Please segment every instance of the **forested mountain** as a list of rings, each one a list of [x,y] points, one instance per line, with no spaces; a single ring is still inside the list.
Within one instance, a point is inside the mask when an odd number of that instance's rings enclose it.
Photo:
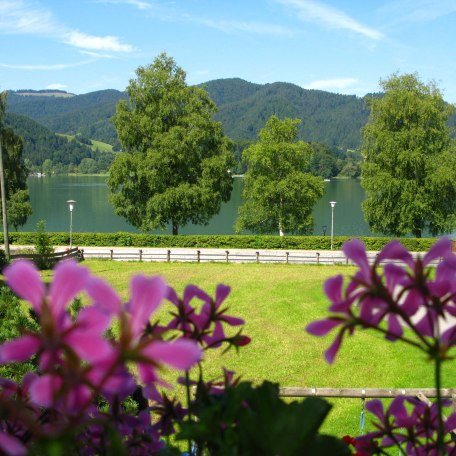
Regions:
[[[361,141],[361,129],[368,119],[369,111],[365,98],[322,91],[304,89],[291,83],[254,84],[238,78],[215,80],[202,84],[218,107],[215,119],[221,121],[226,135],[235,142],[234,152],[238,163],[236,172],[244,172],[240,159],[243,149],[257,139],[257,135],[271,115],[302,119],[299,129],[299,138],[312,143],[315,151],[314,172],[327,178],[345,170],[345,175],[355,176],[359,170],[355,167],[361,156],[352,151],[357,149]],[[53,163],[63,154],[62,162],[71,162],[88,152],[77,144],[65,143],[63,138],[56,138],[51,131],[105,142],[114,146],[114,150],[121,148],[111,119],[115,112],[117,101],[126,98],[126,93],[115,90],[103,90],[80,95],[58,93],[57,97],[36,91],[9,92],[6,109],[10,112],[26,116],[47,127],[47,133],[40,131],[39,140],[33,141],[30,135],[26,141],[26,156],[33,157],[33,162],[51,154]],[[26,120],[10,117],[10,125],[20,134]],[[449,121],[450,126],[456,126],[456,114]],[[43,146],[43,137],[47,137],[48,151]],[[27,132],[39,131],[38,125]],[[66,158],[70,147],[72,151]],[[60,152],[53,149],[60,148]]]
[[[4,120],[5,127],[13,129],[16,135],[20,136],[23,140],[24,144],[24,149],[23,156],[28,167],[32,170],[42,172],[51,170],[62,173],[79,171],[85,173],[102,171],[106,172],[115,156],[111,152],[99,151],[94,151],[80,140],[76,139],[68,140],[68,138],[60,136],[51,131],[47,128],[27,117],[11,113],[6,113]]]
[[[114,146],[119,145],[115,128],[110,119],[114,114],[117,101],[126,97],[125,93],[111,89],[67,97],[40,96],[39,92],[34,92],[33,96],[16,94],[15,92],[9,92],[7,101],[8,111],[29,117],[55,132],[71,135],[79,134],[85,137],[105,142]]]
[[[29,160],[32,165],[41,165],[46,159],[50,159],[54,163],[61,163],[65,165],[72,164],[77,165],[81,162],[83,158],[89,158],[93,155],[91,149],[85,145],[75,140],[69,141],[64,137],[60,137],[45,127],[27,117],[11,113],[7,113],[4,118],[5,126],[13,129],[15,133],[23,139],[24,143],[24,158]]]
[[[215,117],[222,122],[226,135],[235,140],[254,140],[270,116],[274,114],[280,118],[289,117],[302,119],[299,137],[306,141],[323,143],[332,148],[337,147],[342,150],[358,147],[360,140],[360,129],[367,119],[368,111],[363,99],[353,96],[342,95],[321,91],[304,89],[292,84],[279,82],[265,85],[251,83],[238,78],[209,81],[203,85],[220,110]],[[114,90],[105,90],[66,98],[59,97],[39,96],[39,92],[31,96],[21,95],[11,92],[8,97],[8,111],[30,117],[53,131],[73,135],[78,133],[86,137],[106,142],[115,146],[117,142],[116,132],[110,119],[115,112],[115,105],[119,99],[125,98],[125,93]]]
[[[317,90],[308,90],[289,83],[277,83],[261,85],[247,83],[239,79],[222,79],[209,82],[205,86],[211,97],[215,101],[219,108],[216,118],[222,122],[226,134],[233,139],[255,139],[259,130],[263,127],[270,116],[274,114],[280,118],[289,117],[302,119],[299,131],[299,138],[309,142],[316,142],[323,143],[332,148],[336,147],[343,150],[358,148],[361,139],[360,130],[367,120],[369,112],[364,99],[353,96],[336,94]]]

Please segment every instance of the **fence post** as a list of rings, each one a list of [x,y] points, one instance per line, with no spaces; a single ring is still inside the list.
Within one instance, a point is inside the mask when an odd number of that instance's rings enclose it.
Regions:
[[[171,250],[167,250],[167,262],[170,262],[171,252]]]
[[[348,257],[346,257],[346,265],[348,265],[349,261]]]
[[[289,252],[285,252],[286,254],[286,264],[290,263],[289,262]]]
[[[227,250],[225,251],[226,255],[226,263],[230,262],[229,261],[229,251]]]
[[[110,252],[110,259],[113,260],[113,249],[111,249]]]
[[[260,253],[258,250],[256,253],[256,262],[259,263],[259,257]]]
[[[318,252],[316,252],[317,258],[317,265],[321,264],[320,263],[320,253]]]
[[[197,262],[200,263],[200,250],[197,250]]]
[[[143,252],[141,248],[139,251],[139,261],[142,261],[142,256]]]

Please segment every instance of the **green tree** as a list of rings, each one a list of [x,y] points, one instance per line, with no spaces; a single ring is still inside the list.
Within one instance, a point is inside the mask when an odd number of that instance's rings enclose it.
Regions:
[[[206,224],[220,209],[221,202],[229,200],[232,188],[231,169],[234,163],[228,139],[224,136],[221,124],[211,119],[217,108],[203,88],[186,86],[186,73],[167,54],[160,54],[151,65],[136,69],[136,79],[131,79],[127,91],[130,101],[120,101],[117,106],[114,122],[125,153],[118,153],[111,167],[108,182],[112,194],[111,199],[117,214],[124,217],[134,226],[144,231],[165,227],[171,223],[173,234],[178,234],[179,228],[189,223]]]
[[[311,232],[313,228],[312,208],[325,191],[322,179],[310,174],[310,165],[312,158],[312,148],[304,142],[296,140],[300,120],[288,118],[281,120],[275,116],[271,116],[259,134],[259,140],[243,152],[243,160],[247,163],[248,169],[244,177],[245,182],[243,194],[243,203],[239,209],[239,216],[235,226],[238,232],[244,229],[263,234],[278,232],[281,236],[285,233],[294,234],[306,234]]]
[[[456,226],[456,151],[450,140],[450,131],[446,123],[454,108],[443,100],[442,94],[433,82],[425,84],[415,74],[393,75],[389,78],[379,82],[384,91],[384,97],[374,97],[370,100],[371,112],[369,120],[363,130],[363,139],[362,152],[364,156],[362,167],[362,185],[366,192],[366,198],[362,206],[366,220],[373,231],[396,236],[412,233],[416,237],[421,237],[425,228],[433,235],[453,230]]]
[[[0,96],[0,139],[2,147],[6,201],[7,215],[8,225],[13,225],[16,229],[26,223],[27,219],[32,213],[32,207],[29,201],[29,196],[26,183],[27,175],[27,169],[24,163],[22,155],[23,151],[23,142],[21,138],[15,134],[12,128],[3,128],[3,119],[5,111],[6,101],[6,92],[2,92]]]

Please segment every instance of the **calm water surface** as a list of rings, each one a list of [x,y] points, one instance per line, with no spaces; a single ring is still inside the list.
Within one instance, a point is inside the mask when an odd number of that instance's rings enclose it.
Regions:
[[[115,214],[109,199],[109,192],[103,176],[53,176],[41,178],[31,177],[27,180],[33,210],[33,214],[20,231],[35,231],[37,222],[41,219],[45,219],[47,231],[69,231],[69,213],[66,201],[72,199],[76,201],[73,217],[73,231],[78,232],[140,232]],[[334,235],[371,235],[369,228],[362,215],[361,204],[364,198],[364,192],[358,180],[349,179],[325,182],[325,193],[314,209],[314,234],[323,235],[323,226],[327,225],[326,234],[330,235],[331,223],[331,212],[330,201],[337,201],[334,211]],[[207,226],[190,225],[180,229],[180,234],[232,234],[238,208],[242,200],[241,196],[243,183],[242,178],[235,178],[231,200],[223,205],[219,214],[214,217]],[[164,231],[156,231],[154,233],[171,234],[171,228]]]

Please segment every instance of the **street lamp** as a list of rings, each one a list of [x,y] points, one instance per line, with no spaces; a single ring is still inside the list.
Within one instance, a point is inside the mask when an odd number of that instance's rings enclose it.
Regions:
[[[330,201],[331,209],[331,251],[333,248],[333,243],[334,225],[334,208],[336,204],[336,201]]]
[[[72,217],[74,206],[74,204],[77,202],[73,200],[68,200],[67,203],[69,208],[70,214],[70,250],[72,247]]]
[[[327,225],[323,225],[322,227],[323,235],[324,236],[326,235],[327,227]]]

